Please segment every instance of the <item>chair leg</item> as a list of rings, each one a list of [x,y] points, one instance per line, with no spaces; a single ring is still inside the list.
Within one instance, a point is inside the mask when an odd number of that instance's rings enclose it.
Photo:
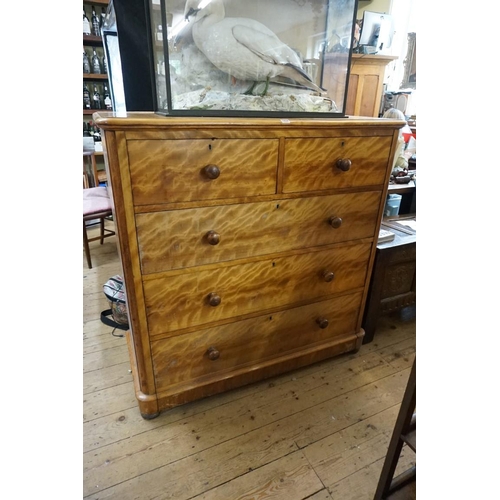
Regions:
[[[92,267],[90,252],[87,233],[86,224],[84,220],[83,223],[83,239],[85,252],[88,266],[89,269],[93,268]]]
[[[104,232],[105,234],[104,228],[105,220],[104,222],[104,217],[101,217],[100,220],[100,243],[102,246],[104,239]]]

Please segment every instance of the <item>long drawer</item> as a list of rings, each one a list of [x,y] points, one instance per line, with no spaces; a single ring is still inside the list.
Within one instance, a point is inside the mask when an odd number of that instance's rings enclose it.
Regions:
[[[273,194],[276,192],[276,177],[278,158],[278,139],[200,139],[196,140],[131,140],[127,142],[130,173],[132,184],[133,201],[135,205],[142,205],[204,200]]]
[[[307,302],[338,293],[352,290],[365,285],[368,262],[371,247],[371,243],[359,243],[331,249],[315,250],[305,253],[264,259],[257,261],[200,270],[194,268],[190,271],[152,279],[144,279],[143,286],[150,335],[165,333],[278,307]]]
[[[262,202],[140,214],[136,214],[136,221],[142,272],[146,274],[255,256],[264,255],[278,251],[286,251],[324,245],[357,239],[373,237],[379,207],[380,191],[367,192],[282,200],[271,202]]]
[[[188,383],[201,377],[207,377],[244,366],[252,367],[269,359],[285,355],[295,350],[328,341],[338,336],[355,332],[357,318],[362,297],[361,292],[329,300],[212,328],[152,342],[151,346],[153,362],[158,391],[169,389],[175,384]]]
[[[392,137],[348,137],[344,138],[301,138],[285,139],[285,152],[283,182],[283,192],[287,193],[368,186],[376,186],[384,184],[390,153]],[[343,159],[345,163],[337,163]]]

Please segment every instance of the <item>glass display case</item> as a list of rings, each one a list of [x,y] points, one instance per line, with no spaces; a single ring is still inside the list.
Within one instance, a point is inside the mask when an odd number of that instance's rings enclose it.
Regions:
[[[152,52],[149,19],[149,0],[109,0],[102,28],[102,39],[108,70],[108,75],[113,111],[121,115],[133,111],[155,111],[154,98],[155,84],[153,74]],[[142,75],[139,79],[137,75]]]
[[[156,86],[156,112],[164,115],[213,116],[255,116],[344,117],[358,0],[148,0]]]

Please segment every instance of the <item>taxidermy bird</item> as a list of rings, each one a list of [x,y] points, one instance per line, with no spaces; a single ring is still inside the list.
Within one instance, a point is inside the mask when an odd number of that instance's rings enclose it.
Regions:
[[[266,82],[265,88],[261,95],[266,95],[270,79],[278,77],[291,79],[299,85],[321,93],[321,89],[314,83],[303,69],[300,59],[297,53],[279,39],[275,33],[258,21],[248,18],[226,18],[223,0],[187,0],[185,6],[185,19],[194,22],[192,30],[193,39],[199,50],[220,70],[239,80],[253,81],[253,85],[244,94],[251,94],[258,82]]]

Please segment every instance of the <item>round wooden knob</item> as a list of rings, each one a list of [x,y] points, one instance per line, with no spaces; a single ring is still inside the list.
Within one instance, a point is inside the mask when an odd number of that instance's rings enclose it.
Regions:
[[[322,330],[323,329],[327,328],[329,324],[328,319],[327,319],[323,317],[319,317],[321,318],[317,318],[316,322],[319,326]]]
[[[350,169],[351,165],[351,160],[346,158],[345,159],[341,159],[337,160],[336,165],[339,169],[343,171],[347,171]]]
[[[215,165],[211,164],[204,167],[204,172],[206,176],[210,179],[215,179],[219,177],[220,173],[220,168]]]
[[[334,273],[330,271],[324,271],[323,274],[323,278],[325,282],[331,282],[334,278]]]
[[[214,307],[218,306],[221,302],[221,298],[217,293],[213,292],[208,295],[208,302],[210,305],[210,306]]]
[[[208,356],[211,361],[216,360],[220,357],[220,353],[215,347],[211,346],[207,351]]]
[[[329,224],[334,228],[336,229],[340,227],[342,224],[342,218],[338,217],[331,217],[329,220]]]
[[[208,243],[211,245],[217,245],[220,241],[220,237],[219,233],[215,232],[216,231],[211,230],[206,235]]]

